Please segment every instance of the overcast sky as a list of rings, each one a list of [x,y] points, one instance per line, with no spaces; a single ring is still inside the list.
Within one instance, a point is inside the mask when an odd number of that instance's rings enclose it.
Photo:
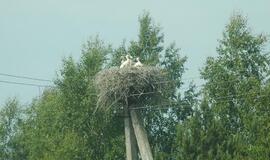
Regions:
[[[270,33],[270,0],[258,0],[254,1],[248,0],[176,0],[159,1],[161,0],[113,0],[115,1],[93,0],[0,0],[0,73],[33,77],[52,80],[61,66],[63,57],[71,55],[78,61],[82,44],[91,36],[98,34],[107,43],[109,43],[116,47],[125,39],[128,41],[137,39],[138,29],[138,16],[142,14],[144,10],[149,11],[155,22],[161,25],[165,34],[165,44],[175,42],[181,50],[181,54],[188,57],[188,61],[186,65],[187,71],[185,77],[195,77],[199,76],[199,70],[204,64],[206,57],[216,55],[215,49],[217,45],[217,41],[221,36],[225,26],[234,11],[240,12],[249,18],[249,26],[257,33],[263,32]],[[30,102],[32,98],[39,95],[39,91],[38,87],[11,84],[7,84],[0,82],[0,105],[4,103],[8,97],[18,97],[21,102],[25,103]],[[2,76],[0,74],[0,81],[7,81],[41,84],[47,84],[49,83],[25,80]]]

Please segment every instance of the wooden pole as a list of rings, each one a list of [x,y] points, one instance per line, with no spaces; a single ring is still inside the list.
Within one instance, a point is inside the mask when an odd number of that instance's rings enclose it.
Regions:
[[[131,122],[128,106],[128,105],[124,107],[124,117],[125,135],[125,140],[126,152],[126,156],[127,160],[138,160],[138,153],[137,149],[136,140],[133,128]]]
[[[139,149],[142,160],[153,160],[153,158],[150,146],[145,129],[144,128],[142,122],[137,114],[135,110],[130,110],[130,113],[133,127],[137,141],[137,142]]]

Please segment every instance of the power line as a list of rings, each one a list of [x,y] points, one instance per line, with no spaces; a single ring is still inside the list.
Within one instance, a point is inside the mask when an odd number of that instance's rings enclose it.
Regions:
[[[177,81],[181,82],[181,79],[177,80],[169,80],[157,82],[153,83],[156,84],[160,84],[164,83],[164,84],[172,82],[179,82]],[[216,82],[216,84],[228,82],[232,82],[241,81],[239,79],[235,79],[233,80],[227,80],[219,82]],[[184,80],[183,78],[182,80]],[[186,78],[185,80],[187,80]],[[203,80],[203,79],[202,78],[202,80]]]
[[[168,103],[165,103],[157,105],[143,107],[139,106],[138,107],[134,106],[131,108],[129,109],[153,109],[168,109],[173,107],[164,107],[162,106],[166,106],[176,104],[183,106],[191,106],[189,105],[182,105],[176,102],[172,102]],[[45,85],[29,83],[18,82],[10,81],[0,80],[1,83],[15,84],[20,85],[30,86],[39,87],[53,87],[50,85]],[[210,104],[213,104],[223,102],[227,102],[232,100],[237,97],[247,95],[254,94],[255,92],[247,94],[230,95],[221,97],[216,97],[216,99],[224,99],[229,98],[226,100],[213,102]],[[146,92],[144,93],[136,94],[132,94],[129,96],[134,96],[141,95],[157,93],[158,92]],[[269,95],[260,95],[253,98],[258,98],[267,96]],[[161,106],[163,107],[161,108],[155,108],[158,107]],[[201,86],[203,86],[202,84]]]
[[[172,102],[168,103],[165,103],[157,105],[147,106],[138,106],[134,105],[134,106],[128,109],[132,110],[147,109],[159,110],[164,109],[177,108],[175,107],[170,106],[172,105],[178,105],[184,107],[182,106],[190,107],[190,105],[186,105],[180,104],[176,102]],[[224,102],[228,102],[233,100],[235,99],[230,98],[230,99],[219,101],[213,102],[209,104],[215,104]],[[264,95],[257,96],[255,97],[251,97],[256,99],[259,98],[269,96],[269,95],[264,94]],[[237,99],[240,100],[246,99],[244,98],[239,98],[241,99]],[[169,106],[170,107],[167,107],[165,106]]]
[[[50,85],[44,85],[38,84],[28,83],[18,82],[10,81],[0,80],[1,83],[13,84],[22,85],[28,86],[43,87],[53,87]]]
[[[1,76],[4,76],[16,78],[25,79],[38,81],[53,82],[53,81],[46,79],[37,78],[33,77],[23,76],[15,75],[3,73],[0,73]]]
[[[5,83],[11,84],[24,85],[29,86],[46,87],[53,87],[50,85],[45,85],[29,83],[18,82],[10,81],[0,80],[0,82]],[[37,78],[22,76],[13,75],[2,73],[0,73],[0,75],[12,77],[28,79],[42,81],[52,82],[53,81],[49,80]],[[148,94],[152,94],[157,93],[159,92],[144,92],[146,93],[141,93],[131,94],[130,97],[133,96],[138,96]],[[156,84],[162,84],[166,83],[175,82],[179,80],[169,80],[167,81],[156,82]],[[217,82],[217,84],[221,84],[231,82],[238,81],[240,80],[237,79],[228,81]],[[199,88],[200,88],[204,86],[206,84],[201,84],[194,87]],[[191,87],[180,87],[180,89],[188,89]],[[231,95],[229,96],[233,96],[235,95]],[[193,78],[195,78],[194,76]],[[97,95],[96,93],[95,95]]]
[[[23,76],[17,75],[12,74],[0,73],[0,76],[4,76],[16,78],[25,79],[39,81],[50,82],[54,82],[51,80],[39,78],[36,78],[32,76],[31,77],[27,76]],[[199,75],[198,77],[190,77],[181,79],[180,82],[181,80],[184,81],[189,80],[200,79]],[[169,81],[164,81],[158,83],[166,83],[180,81],[178,80],[167,80]],[[93,78],[96,76],[91,76],[89,77]]]

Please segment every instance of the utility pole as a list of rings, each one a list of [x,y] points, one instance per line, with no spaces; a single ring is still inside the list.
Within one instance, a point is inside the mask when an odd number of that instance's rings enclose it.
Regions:
[[[126,104],[124,108],[124,118],[125,136],[125,140],[126,152],[126,156],[127,160],[138,160],[138,153],[136,139],[130,117],[129,108],[127,100],[126,99]]]
[[[136,138],[138,145],[138,146],[142,160],[153,160],[153,158],[150,146],[148,139],[147,134],[144,128],[141,120],[139,116],[136,112],[135,110],[130,110],[130,112],[132,123],[134,130]]]

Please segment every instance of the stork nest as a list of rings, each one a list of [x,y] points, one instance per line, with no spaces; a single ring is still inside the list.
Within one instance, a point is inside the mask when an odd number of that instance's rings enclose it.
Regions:
[[[168,85],[168,78],[166,72],[162,69],[156,67],[144,66],[139,68],[131,67],[122,68],[114,67],[104,70],[100,71],[96,76],[95,81],[95,85],[98,92],[98,96],[97,107],[102,108],[108,109],[114,106],[122,106],[127,104],[128,101],[130,107],[135,104],[142,104],[146,105],[159,103],[166,95],[170,89],[171,85]]]

